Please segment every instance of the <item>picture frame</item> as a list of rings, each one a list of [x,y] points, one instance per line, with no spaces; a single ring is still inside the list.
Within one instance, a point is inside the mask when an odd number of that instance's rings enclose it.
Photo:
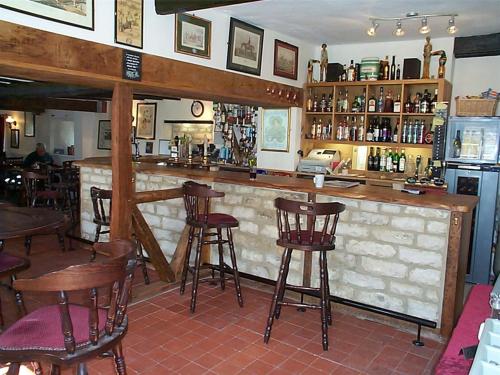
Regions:
[[[36,117],[34,113],[24,112],[24,137],[35,137],[35,121]]]
[[[12,148],[18,149],[19,148],[20,138],[20,133],[19,129],[11,129],[11,133],[10,146]]]
[[[156,129],[156,119],[157,103],[137,103],[136,118],[136,139],[146,139],[151,140],[155,139]]]
[[[153,152],[153,142],[146,142],[145,147],[145,153],[148,154],[152,154]]]
[[[158,154],[160,155],[171,156],[171,140],[167,139],[159,139],[159,147]]]
[[[175,15],[175,52],[199,57],[209,59],[211,58],[211,28],[212,22],[208,20],[183,13]]]
[[[261,132],[262,136],[261,141],[261,151],[285,152],[289,152],[290,136],[290,109],[285,108],[283,109],[275,109],[263,109],[262,113]]]
[[[115,42],[119,44],[125,45],[141,49],[143,48],[143,35],[144,13],[144,0],[115,0]]]
[[[278,76],[295,80],[297,80],[298,60],[298,54],[299,50],[298,47],[282,41],[275,39],[274,50],[274,68],[273,72],[275,76]]]
[[[91,30],[94,30],[94,0],[85,0],[73,1],[69,0],[63,1],[64,6],[57,6],[57,1],[49,2],[45,1],[21,0],[0,0],[0,7],[37,17],[69,25]]]
[[[111,130],[111,121],[109,120],[99,120],[98,127],[98,138],[97,149],[102,150],[111,150],[112,143]]]
[[[264,30],[252,25],[231,17],[230,23],[230,27],[227,58],[227,69],[238,71],[255,75],[261,75],[262,52],[264,39]]]

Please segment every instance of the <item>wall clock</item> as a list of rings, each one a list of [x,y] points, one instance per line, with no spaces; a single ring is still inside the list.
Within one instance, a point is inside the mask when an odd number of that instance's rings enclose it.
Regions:
[[[200,101],[194,100],[191,107],[191,112],[193,116],[197,118],[202,116],[204,112],[204,106],[202,102]]]

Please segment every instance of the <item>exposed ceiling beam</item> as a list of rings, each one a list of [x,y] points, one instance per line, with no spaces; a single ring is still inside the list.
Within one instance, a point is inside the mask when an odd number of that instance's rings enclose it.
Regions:
[[[67,99],[43,98],[30,99],[23,98],[4,98],[0,100],[2,109],[14,111],[21,111],[37,113],[41,113],[48,109],[60,110],[77,111],[100,113],[107,113],[107,101],[101,101],[81,100]]]
[[[174,0],[155,0],[155,5],[156,13],[161,15],[165,15],[186,12],[196,10],[226,6],[244,3],[260,1],[261,0],[186,0],[182,1]]]

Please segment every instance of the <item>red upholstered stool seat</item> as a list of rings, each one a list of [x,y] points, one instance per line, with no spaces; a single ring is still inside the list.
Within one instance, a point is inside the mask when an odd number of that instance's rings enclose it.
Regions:
[[[27,350],[45,350],[64,351],[65,349],[61,325],[60,311],[58,305],[50,305],[38,309],[23,317],[3,332],[0,336],[0,350],[4,351]],[[72,321],[75,340],[77,347],[81,347],[90,344],[89,337],[89,309],[83,306],[70,304],[69,309]],[[99,309],[99,331],[103,333],[107,315],[105,309]]]
[[[30,262],[26,259],[5,253],[6,252],[0,252],[0,272],[3,272],[16,269],[19,268],[23,268],[24,266],[28,267]]]
[[[220,213],[211,213],[207,215],[207,223],[206,221],[207,226],[212,228],[217,227],[238,227],[239,224],[237,219],[231,215]],[[199,222],[202,223],[205,221],[205,215],[201,214],[198,217]]]

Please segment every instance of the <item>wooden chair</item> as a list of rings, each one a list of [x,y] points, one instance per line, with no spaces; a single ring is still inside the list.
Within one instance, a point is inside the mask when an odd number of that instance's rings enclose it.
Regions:
[[[77,375],[87,374],[85,361],[112,351],[117,374],[126,375],[125,361],[123,356],[121,342],[127,331],[128,323],[126,312],[131,290],[133,276],[136,264],[135,245],[129,241],[118,240],[113,242],[95,244],[98,250],[109,253],[110,257],[103,262],[96,262],[72,266],[62,270],[49,273],[33,279],[19,279],[14,282],[14,287],[21,291],[46,292],[56,292],[58,296],[58,304],[39,308],[19,320],[0,335],[0,363],[10,363],[8,374],[18,374],[21,362],[51,363],[51,375],[59,375],[61,366],[77,365]],[[88,305],[71,304],[68,300],[68,292],[88,290],[90,301]],[[98,307],[98,288],[111,287],[109,307]]]
[[[327,251],[335,250],[335,232],[340,213],[345,210],[345,205],[338,203],[313,203],[288,200],[281,198],[277,198],[274,204],[277,209],[278,238],[277,245],[284,248],[281,264],[270,309],[264,336],[265,344],[269,341],[274,318],[279,319],[282,306],[293,306],[301,308],[321,309],[322,335],[323,350],[328,350],[328,325],[332,324],[330,295],[327,260]],[[289,270],[289,266],[293,249],[308,252],[319,252],[320,288],[313,288],[304,286],[288,285],[286,281]],[[317,305],[303,303],[285,302],[284,297],[286,289],[301,293],[312,290],[319,292],[321,302]]]
[[[109,233],[109,229],[103,231],[102,228],[104,226],[109,228],[112,204],[112,191],[98,188],[94,186],[90,188],[91,201],[93,206],[94,216],[93,222],[96,224],[96,232],[94,242],[98,242],[101,234],[105,234]],[[142,245],[138,239],[136,239],[137,247],[137,255],[142,271],[145,282],[145,284],[149,284],[150,282],[148,274]],[[92,251],[91,259],[94,260],[96,256],[96,250]]]
[[[190,227],[185,261],[182,273],[180,289],[180,294],[184,294],[187,277],[187,273],[191,272],[193,276],[192,293],[190,309],[193,314],[195,310],[199,279],[199,273],[203,266],[201,264],[201,252],[204,244],[218,244],[219,264],[218,269],[220,276],[221,290],[225,289],[226,272],[230,273],[235,284],[236,294],[239,305],[243,308],[243,302],[235,253],[231,228],[238,227],[239,223],[237,219],[231,215],[220,213],[209,213],[210,202],[211,198],[217,198],[224,197],[225,193],[215,191],[206,185],[198,184],[192,181],[183,183],[184,199],[187,217],[186,222]],[[198,231],[197,236],[197,242],[194,267],[189,267],[189,261],[196,229]],[[229,246],[229,252],[232,264],[231,268],[224,262],[223,253],[223,245],[227,243]],[[216,235],[217,240],[208,240],[204,238]],[[223,240],[222,229],[226,230],[227,238]],[[210,232],[210,229],[215,229],[217,232]],[[214,266],[209,265],[212,271]]]
[[[30,261],[27,259],[9,254],[2,251],[0,253],[0,279],[6,278],[10,278],[11,282],[14,282],[18,273],[30,267]],[[17,290],[13,289],[18,310],[21,315],[25,315],[26,311],[22,297],[22,293]],[[0,326],[4,327],[4,321],[2,312],[1,301],[0,303]],[[3,250],[3,241],[0,241],[0,250]]]

